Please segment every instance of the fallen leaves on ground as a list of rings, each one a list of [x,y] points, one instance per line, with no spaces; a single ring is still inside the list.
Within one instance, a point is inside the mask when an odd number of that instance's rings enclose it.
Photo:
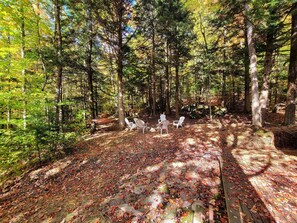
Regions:
[[[185,127],[177,129],[171,127],[168,134],[161,135],[157,133],[148,132],[144,134],[136,131],[106,132],[91,135],[77,145],[78,149],[76,153],[56,163],[31,172],[25,175],[8,191],[0,195],[0,219],[4,222],[156,222],[189,222],[194,219],[198,220],[227,222],[222,191],[220,185],[220,166],[223,166],[223,175],[229,178],[234,184],[234,194],[242,204],[249,206],[250,201],[257,205],[249,207],[252,212],[256,210],[260,214],[269,215],[273,218],[284,218],[287,207],[296,208],[296,193],[282,179],[286,173],[291,175],[284,178],[291,185],[295,185],[296,168],[294,159],[283,154],[272,147],[264,148],[247,138],[252,135],[246,117],[227,117],[210,123],[203,121],[188,121]],[[279,199],[271,199],[266,192],[273,194]],[[286,202],[281,211],[276,211],[284,202]],[[289,215],[293,221],[295,216]]]

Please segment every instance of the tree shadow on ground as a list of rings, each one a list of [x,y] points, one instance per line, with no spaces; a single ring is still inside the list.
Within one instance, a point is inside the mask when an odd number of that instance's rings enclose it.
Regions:
[[[169,128],[169,134],[161,135],[155,132],[139,133],[137,131],[107,132],[93,135],[78,144],[78,153],[61,161],[68,164],[56,174],[46,178],[46,173],[55,167],[50,165],[39,170],[33,178],[29,173],[12,189],[10,194],[5,194],[5,200],[0,197],[0,219],[4,221],[20,222],[24,220],[28,222],[45,221],[59,222],[64,221],[69,222],[73,221],[80,222],[98,221],[123,222],[132,221],[145,222],[166,220],[179,223],[184,218],[201,218],[207,221],[215,220],[225,222],[224,218],[219,219],[218,212],[219,205],[215,196],[220,196],[220,162],[222,163],[223,171],[233,184],[231,189],[239,203],[234,203],[243,210],[249,209],[251,213],[273,222],[278,217],[275,213],[271,214],[271,206],[279,207],[269,196],[279,195],[290,188],[280,182],[282,176],[292,186],[295,181],[296,166],[293,160],[287,160],[287,157],[270,148],[257,145],[256,137],[251,132],[244,119],[228,117],[220,122],[205,123],[187,120],[187,124],[181,129]],[[262,178],[267,176],[269,171],[269,185],[262,185]],[[295,207],[294,201],[290,197],[289,204],[280,203],[286,208],[290,206]],[[292,174],[284,176],[283,168]],[[201,214],[195,216],[196,211]]]
[[[236,197],[235,202],[239,202],[234,206],[246,214],[245,218],[250,218],[254,222],[297,222],[296,216],[290,212],[290,205],[283,201],[289,198],[291,204],[296,208],[296,202],[294,202],[296,195],[289,194],[286,190],[292,193],[292,189],[296,183],[296,162],[293,168],[283,165],[291,159],[289,158],[275,148],[273,144],[273,138],[270,132],[264,132],[256,133],[242,122],[238,122],[239,118],[233,121],[221,119],[221,140],[223,151],[223,158],[224,162],[223,173],[227,173],[226,176],[233,186],[230,197]],[[275,180],[279,183],[286,182],[287,187],[278,191],[273,182]],[[275,177],[278,172],[283,172],[283,179]]]
[[[46,221],[58,222],[65,221],[87,222],[93,219],[109,218],[113,222],[125,222],[133,220],[148,222],[161,220],[176,221],[198,218],[213,221],[218,208],[216,197],[220,192],[220,178],[219,163],[210,156],[204,156],[205,148],[197,135],[191,131],[189,126],[182,129],[171,129],[170,134],[162,135],[156,133],[116,132],[93,135],[78,146],[82,151],[60,162],[69,164],[50,177],[45,177],[47,172],[52,170],[53,166],[46,167],[38,171],[32,179],[30,174],[25,176],[23,181],[13,188],[14,192],[6,196],[6,200],[0,200],[2,213],[1,219],[14,222],[22,222],[25,218],[27,222]]]

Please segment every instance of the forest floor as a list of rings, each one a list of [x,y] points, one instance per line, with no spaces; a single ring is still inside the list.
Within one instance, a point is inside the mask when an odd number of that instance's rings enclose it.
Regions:
[[[227,206],[245,215],[245,210],[267,222],[297,222],[297,155],[294,151],[289,152],[275,148],[273,144],[273,137],[270,132],[260,131],[256,133],[250,128],[250,119],[243,116],[226,116],[212,121],[204,119],[198,120],[186,120],[185,127],[177,129],[170,126],[169,133],[161,135],[157,132],[147,132],[143,134],[137,131],[112,131],[100,132],[86,137],[77,144],[77,148],[74,154],[56,162],[25,174],[16,180],[11,186],[0,193],[0,222],[147,222],[202,222],[198,220],[212,222],[228,222],[226,211],[225,199],[221,183],[223,177],[225,191],[228,191]],[[156,119],[148,120],[150,126],[155,126]],[[240,216],[244,219],[249,219],[249,216]]]

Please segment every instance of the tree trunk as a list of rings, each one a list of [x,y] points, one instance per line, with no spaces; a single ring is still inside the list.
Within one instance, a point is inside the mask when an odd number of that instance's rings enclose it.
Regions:
[[[62,42],[61,23],[60,19],[61,7],[60,2],[59,0],[55,0],[55,44],[56,48],[57,64],[57,71],[56,92],[56,98],[55,96],[56,103],[55,107],[56,107],[55,121],[56,123],[57,131],[62,131],[62,119],[63,121],[62,112],[62,108],[61,104],[62,100],[62,77],[63,73],[62,58]]]
[[[296,103],[297,89],[297,3],[294,3],[292,7],[292,18],[291,43],[290,56],[290,60],[288,78],[288,83],[287,98],[286,102],[285,119],[284,121],[285,125],[291,125],[295,124]]]
[[[179,83],[180,85],[179,80],[179,66],[178,59],[176,59],[175,66],[175,104],[176,114],[176,118],[179,118]]]
[[[161,112],[163,113],[165,111],[164,100],[164,96],[163,81],[161,76],[159,77],[160,91],[160,98],[159,96],[160,104]]]
[[[152,83],[152,101],[153,99],[152,108],[152,115],[155,116],[156,114],[156,83],[155,66],[155,32],[154,23],[153,21],[152,30],[152,43],[151,60],[151,65]]]
[[[123,30],[122,23],[123,25],[124,5],[124,1],[120,0],[117,10],[118,21],[117,34],[118,41],[117,42],[117,65],[118,85],[118,109],[119,125],[120,129],[124,129],[125,127],[124,105],[123,90],[123,55],[124,57],[123,50]]]
[[[11,101],[11,77],[9,77],[8,82],[8,88],[9,96],[7,102],[7,121],[6,128],[9,129],[10,129],[11,113],[11,103],[10,105]],[[9,53],[8,59],[9,57],[9,62],[7,72],[7,74],[11,75],[11,53]],[[10,49],[11,42],[11,38],[9,33],[8,38],[8,43]],[[0,80],[1,82],[1,78]]]
[[[169,47],[167,39],[166,42],[166,55],[165,60],[166,58],[165,71],[165,96],[166,110],[166,114],[169,115],[171,114],[170,105],[170,86],[169,69]]]
[[[278,88],[277,88],[279,81],[279,75],[277,74],[275,78],[275,82],[274,95],[274,104],[275,106],[278,102]]]
[[[222,92],[222,106],[226,107],[226,69],[227,71],[226,62],[226,30],[224,27],[224,36],[223,41],[224,41],[223,58],[223,62],[224,66],[223,71],[223,75]]]
[[[245,30],[245,49],[244,56],[245,74],[245,99],[244,112],[248,114],[252,113],[251,112],[251,105],[250,88],[250,82],[249,65],[249,52],[248,47],[247,34],[247,30]]]
[[[235,95],[236,97],[235,92],[235,77],[233,72],[231,75],[232,92],[232,101],[231,105],[233,106],[231,106],[233,111],[237,110],[236,109],[236,99]]]
[[[153,104],[152,89],[152,76],[150,75],[148,75],[148,96],[147,100],[150,112],[151,115],[153,111],[152,112],[153,108]]]
[[[266,116],[269,97],[269,92],[270,76],[274,62],[274,43],[275,39],[274,36],[277,31],[278,31],[276,26],[275,25],[276,21],[280,20],[279,19],[276,11],[276,7],[273,7],[270,11],[270,16],[269,16],[267,32],[266,37],[266,49],[264,63],[264,69],[263,82],[260,99],[260,103],[262,115],[262,122],[265,123]]]
[[[95,116],[96,118],[98,116],[99,112],[99,107],[98,102],[99,98],[98,100],[99,96],[98,91],[98,86],[95,85],[94,88],[94,96],[97,100],[94,101]]]
[[[258,79],[257,68],[257,59],[254,41],[253,24],[247,18],[247,37],[249,54],[250,64],[250,74],[252,87],[251,91],[252,97],[252,123],[255,128],[258,128],[262,126],[262,120],[261,111],[259,101]],[[246,12],[249,12],[249,8],[248,4],[245,4],[246,10]]]
[[[21,56],[22,72],[21,70],[22,76],[22,85],[23,103],[23,129],[26,129],[27,125],[27,111],[26,86],[26,79],[25,60],[25,24],[24,11],[24,7],[23,0],[21,0],[20,4],[21,4],[20,8],[21,12]]]
[[[93,80],[93,76],[92,61],[92,57],[93,51],[92,53],[93,47],[93,23],[92,10],[92,6],[91,1],[88,1],[87,12],[87,19],[88,37],[88,44],[87,55],[86,64],[87,68],[88,88],[88,98],[90,113],[91,119],[95,119],[96,118],[94,104],[94,99]]]
[[[205,27],[203,23],[204,19],[203,21],[201,13],[199,13],[199,17],[200,29],[201,34],[202,34],[205,46],[204,45],[205,51],[206,55],[208,52],[208,45],[206,35]]]
[[[260,103],[262,118],[262,122],[265,123],[265,117],[267,113],[268,98],[269,90],[269,80],[270,74],[272,70],[273,64],[273,33],[268,31],[267,36],[266,49],[264,63],[264,68],[263,83],[260,98]]]
[[[41,70],[45,73],[46,70],[45,67],[42,55],[41,47],[42,49],[41,42],[41,37],[40,30],[41,32],[40,23],[41,18],[40,5],[40,0],[38,0],[36,4],[37,8],[37,14],[36,18],[37,22],[36,21],[37,31],[37,46],[38,58],[37,67],[37,71],[39,71],[39,67],[41,64]],[[44,87],[42,88],[43,90],[46,84],[46,81],[45,80]]]

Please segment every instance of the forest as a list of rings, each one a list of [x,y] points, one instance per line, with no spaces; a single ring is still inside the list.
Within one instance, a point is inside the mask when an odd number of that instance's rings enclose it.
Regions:
[[[292,0],[104,0],[0,0],[0,181],[2,186],[12,177],[19,176],[26,171],[60,159],[73,152],[74,144],[78,143],[87,135],[98,133],[90,127],[101,119],[114,120],[113,131],[122,134],[126,128],[125,118],[133,119],[139,117],[147,121],[153,119],[157,120],[162,113],[174,120],[184,115],[189,123],[204,122],[211,123],[215,118],[224,120],[239,114],[254,131],[262,131],[269,123],[271,114],[282,113],[281,118],[277,124],[285,129],[294,126],[296,121],[297,69],[297,2]],[[138,138],[142,133],[136,133]]]

